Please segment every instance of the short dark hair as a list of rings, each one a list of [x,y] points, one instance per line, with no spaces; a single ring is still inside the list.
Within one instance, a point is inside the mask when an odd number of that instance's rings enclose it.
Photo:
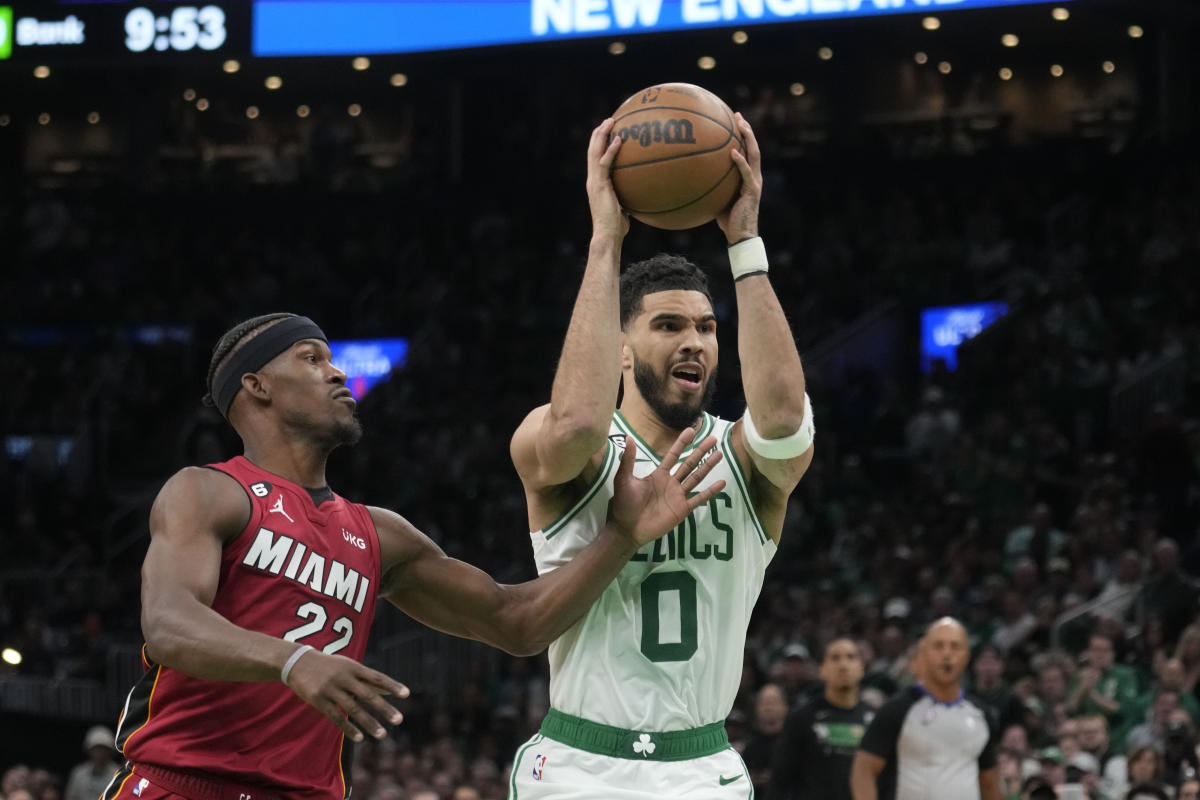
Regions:
[[[213,384],[218,368],[242,345],[263,329],[280,320],[298,316],[294,313],[277,312],[256,316],[243,321],[226,331],[218,340],[214,347],[207,374],[206,383],[207,392],[203,398],[204,406],[216,407],[213,395]]]
[[[712,297],[708,287],[707,277],[701,268],[681,256],[660,253],[648,259],[631,264],[625,268],[620,278],[620,323],[623,330],[643,310],[642,298],[647,294],[671,290],[688,290],[697,291],[705,295],[711,306]]]

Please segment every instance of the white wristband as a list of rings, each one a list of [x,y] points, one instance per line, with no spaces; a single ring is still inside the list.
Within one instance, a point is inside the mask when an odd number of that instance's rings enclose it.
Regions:
[[[748,446],[756,453],[764,458],[772,460],[788,460],[797,457],[807,451],[815,439],[815,428],[811,403],[806,392],[804,398],[804,410],[800,427],[797,431],[790,435],[779,439],[767,439],[762,437],[755,428],[748,407],[742,419],[744,432]]]
[[[281,670],[281,681],[286,684],[291,671],[294,666],[304,654],[314,649],[311,645],[302,645],[293,652]]]
[[[732,273],[735,281],[747,275],[767,272],[769,267],[764,243],[761,237],[754,237],[729,246],[728,252]]]

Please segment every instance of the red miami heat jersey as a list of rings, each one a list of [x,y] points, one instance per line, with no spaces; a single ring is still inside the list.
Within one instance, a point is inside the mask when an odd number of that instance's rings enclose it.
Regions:
[[[304,488],[264,471],[241,456],[210,467],[234,477],[249,494],[252,510],[246,529],[225,545],[213,609],[238,626],[362,662],[380,583],[380,558],[377,532],[366,508],[335,495],[318,506]],[[129,694],[118,728],[117,744],[129,762],[210,776],[214,780],[260,787],[273,796],[339,799],[349,795],[349,751],[340,729],[280,682],[253,683],[200,680],[149,660],[143,647],[146,672]]]

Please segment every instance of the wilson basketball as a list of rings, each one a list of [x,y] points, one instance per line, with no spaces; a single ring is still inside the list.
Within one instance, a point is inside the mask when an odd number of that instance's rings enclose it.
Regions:
[[[648,225],[674,231],[707,224],[732,203],[742,179],[729,151],[736,148],[746,153],[731,110],[718,96],[698,86],[682,83],[670,83],[649,87],[626,100],[614,113],[614,134],[625,139],[616,157],[611,174],[616,193],[625,211]]]

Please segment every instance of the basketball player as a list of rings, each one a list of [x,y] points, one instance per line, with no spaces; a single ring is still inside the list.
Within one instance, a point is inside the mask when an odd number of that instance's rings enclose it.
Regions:
[[[537,653],[582,615],[637,549],[719,494],[697,484],[720,462],[715,453],[700,467],[701,451],[716,445],[711,437],[681,463],[673,478],[668,471],[693,436],[679,436],[660,468],[642,480],[633,478],[633,447],[623,454],[612,508],[595,541],[555,573],[520,585],[498,585],[480,570],[446,556],[439,547],[395,512],[348,502],[325,485],[326,458],[335,447],[355,442],[362,434],[344,374],[331,363],[326,336],[310,319],[286,313],[251,318],[226,333],[215,348],[208,375],[209,399],[238,431],[245,454],[224,463],[179,471],[161,490],[150,513],[151,540],[141,573],[145,675],[129,694],[115,739],[127,762],[103,793],[103,800],[186,798],[193,800],[266,800],[349,797],[347,740],[385,736],[383,722],[398,723],[402,715],[383,697],[409,694],[402,684],[361,664],[378,595],[435,630],[482,641],[517,654]]]
[[[703,271],[680,257],[662,255],[620,271],[620,250],[628,225],[611,186],[610,169],[621,139],[610,142],[612,119],[594,129],[589,146],[587,187],[593,227],[588,259],[553,384],[550,403],[531,412],[515,432],[510,449],[525,492],[538,572],[549,576],[571,562],[601,532],[619,447],[633,441],[637,450],[636,475],[657,468],[664,450],[690,425],[717,437],[724,460],[709,477],[722,476],[728,486],[670,533],[632,558],[583,618],[550,645],[551,708],[539,732],[516,753],[509,798],[718,798],[751,796],[753,787],[740,756],[728,744],[723,725],[738,688],[747,623],[782,530],[787,498],[812,459],[813,427],[800,360],[787,322],[767,276],[767,259],[756,227],[762,182],[759,151],[749,124],[737,117],[748,151],[731,156],[743,179],[740,194],[717,222],[728,239],[739,313],[739,351],[748,412],[733,423],[705,413],[718,361],[716,322]],[[624,389],[620,409],[615,410],[618,388]]]

